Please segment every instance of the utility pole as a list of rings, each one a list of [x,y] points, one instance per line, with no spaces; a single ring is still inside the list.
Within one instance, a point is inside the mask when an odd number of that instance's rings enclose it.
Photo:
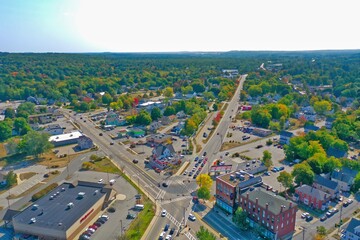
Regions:
[[[122,220],[120,220],[120,227],[121,231],[120,236],[122,236],[123,230],[122,224]]]
[[[306,229],[303,225],[302,227],[303,231],[303,240],[305,240],[305,233]]]

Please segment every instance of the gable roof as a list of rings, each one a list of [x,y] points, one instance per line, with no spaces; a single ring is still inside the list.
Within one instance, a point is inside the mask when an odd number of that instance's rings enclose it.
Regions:
[[[293,132],[285,131],[284,130],[280,132],[280,136],[291,137],[295,134],[291,133]]]
[[[311,186],[309,186],[305,184],[303,184],[303,185],[297,188],[296,187],[296,191],[298,191],[302,193],[313,197],[317,199],[318,200],[325,200],[330,197],[330,195],[322,191]]]
[[[285,206],[286,209],[290,208],[290,204],[292,204],[292,208],[293,208],[297,205],[286,199],[278,195],[275,195],[271,192],[259,188],[256,189],[250,192],[245,193],[249,194],[249,198],[252,202],[256,202],[256,197],[258,200],[258,205],[263,208],[265,209],[266,208],[266,204],[268,204],[268,210],[274,214],[277,215],[279,214],[281,210],[281,206]],[[241,194],[245,197],[247,195],[243,194]]]
[[[360,220],[355,218],[352,218],[346,229],[346,231],[356,235],[358,235],[354,232],[360,232]]]
[[[356,176],[357,175],[357,171],[346,167],[344,167],[339,171],[338,169],[336,172],[336,170],[332,172],[331,178],[340,181],[345,182],[349,184],[351,184],[353,180]]]
[[[315,182],[320,185],[324,186],[331,189],[336,189],[338,187],[338,183],[334,181],[330,180],[319,175],[316,175],[315,178],[314,182]]]
[[[169,144],[165,145],[161,144],[159,145],[154,149],[155,151],[156,156],[161,156],[165,150],[166,149],[168,149],[172,155],[173,153],[174,155],[175,151],[174,148],[172,144]]]
[[[320,129],[319,127],[312,125],[308,125],[304,126],[304,129],[310,131],[316,131]]]
[[[328,156],[333,156],[337,158],[343,158],[347,156],[347,152],[342,150],[337,149],[333,147],[331,147],[326,151],[328,152],[326,152]]]

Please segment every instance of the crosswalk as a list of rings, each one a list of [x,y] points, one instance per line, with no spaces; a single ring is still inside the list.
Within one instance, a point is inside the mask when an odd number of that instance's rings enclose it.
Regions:
[[[180,227],[182,224],[174,217],[168,212],[167,211],[166,216],[177,228],[181,228]],[[193,240],[198,240],[189,232],[191,231],[188,231],[184,234],[188,239]]]

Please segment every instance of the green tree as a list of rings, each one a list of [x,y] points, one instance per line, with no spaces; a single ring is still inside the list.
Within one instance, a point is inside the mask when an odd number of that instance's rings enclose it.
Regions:
[[[332,157],[329,158],[324,162],[323,167],[323,173],[329,173],[333,171],[338,168],[340,168],[342,167],[342,163],[341,162],[338,158]]]
[[[140,125],[149,125],[152,121],[150,114],[144,110],[143,110],[141,111],[140,111],[138,115],[136,117],[135,123],[139,124]]]
[[[14,109],[12,108],[6,108],[5,111],[5,117],[8,118],[12,119],[15,118],[16,114]]]
[[[31,130],[31,128],[26,119],[22,117],[21,117],[14,119],[14,128],[20,135],[24,135],[25,134]]]
[[[314,109],[317,113],[322,114],[324,114],[326,111],[330,111],[331,109],[331,103],[329,101],[323,100],[321,101],[316,101],[314,104]]]
[[[17,184],[17,178],[16,174],[12,171],[8,171],[10,172],[6,175],[5,181],[6,179],[6,185],[7,187],[11,187]]]
[[[296,184],[306,184],[311,186],[313,182],[315,175],[313,171],[309,165],[305,162],[302,163],[298,164],[297,163],[294,167],[292,174],[294,176]]]
[[[262,161],[267,168],[270,168],[273,164],[272,159],[271,161],[272,155],[268,150],[264,150],[266,151],[263,151],[263,154]]]
[[[30,102],[26,102],[21,104],[20,104],[17,109],[17,117],[23,117],[27,119],[29,115],[36,113],[35,112],[35,104]]]
[[[357,172],[356,178],[355,176],[353,187],[352,185],[352,189],[355,193],[356,192],[360,189],[360,172],[358,174]]]
[[[291,187],[293,183],[293,176],[289,173],[285,171],[282,171],[277,178],[277,181],[282,184],[283,187],[284,185],[285,191]]]
[[[218,104],[214,103],[213,106],[212,106],[214,111],[218,111]]]
[[[248,94],[252,97],[256,97],[261,95],[262,93],[262,89],[261,87],[257,85],[255,85],[251,86],[248,90]]]
[[[207,174],[201,174],[196,177],[196,181],[199,187],[201,188],[203,187],[210,190],[210,189],[212,185],[213,181],[209,175]]]
[[[154,121],[158,120],[161,116],[161,110],[157,107],[156,107],[152,109],[151,113],[151,117],[153,121]]]
[[[9,120],[5,119],[5,121],[1,121],[0,124],[0,141],[3,141],[11,137],[12,135],[12,126],[13,124],[11,120]]]
[[[200,187],[197,191],[197,195],[200,199],[209,200],[211,196],[210,190],[204,186],[205,187]]]
[[[101,99],[103,104],[108,105],[113,101],[113,99],[111,95],[109,93],[105,93],[102,97]]]
[[[42,154],[51,149],[54,146],[48,141],[50,136],[46,133],[42,133],[34,131],[30,131],[25,135],[21,141],[21,147],[23,151],[30,155],[33,155],[37,158]]]
[[[175,108],[171,106],[170,106],[166,107],[166,108],[163,114],[164,116],[168,116],[176,114]]]
[[[252,122],[256,125],[264,128],[268,128],[272,117],[271,118],[271,114],[267,111],[269,110],[258,108],[256,108],[251,111],[251,118]]]
[[[13,140],[15,139],[11,139],[7,142],[6,147],[7,151],[9,155],[16,154],[18,150],[18,143]]]
[[[166,87],[163,92],[163,95],[167,98],[172,98],[174,94],[174,92],[173,88],[169,87]]]
[[[247,213],[240,207],[238,207],[233,216],[233,222],[235,222],[239,228],[243,230],[247,230],[249,228],[249,224],[247,220]]]
[[[196,232],[196,237],[200,240],[216,240],[216,236],[210,232],[205,228],[202,226],[200,226],[200,230]]]
[[[317,228],[316,229],[318,234],[322,236],[326,236],[327,234],[327,229],[323,226],[317,226]]]

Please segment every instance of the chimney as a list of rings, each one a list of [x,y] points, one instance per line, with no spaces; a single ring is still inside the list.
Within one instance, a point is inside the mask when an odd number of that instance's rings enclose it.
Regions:
[[[249,198],[249,193],[247,191],[247,201]]]
[[[268,210],[268,205],[270,204],[266,203],[266,213]]]
[[[258,205],[258,198],[256,198],[256,205]]]
[[[283,212],[283,207],[285,206],[281,205],[281,209],[280,212]]]
[[[292,206],[292,202],[289,203],[289,207],[291,210]]]

